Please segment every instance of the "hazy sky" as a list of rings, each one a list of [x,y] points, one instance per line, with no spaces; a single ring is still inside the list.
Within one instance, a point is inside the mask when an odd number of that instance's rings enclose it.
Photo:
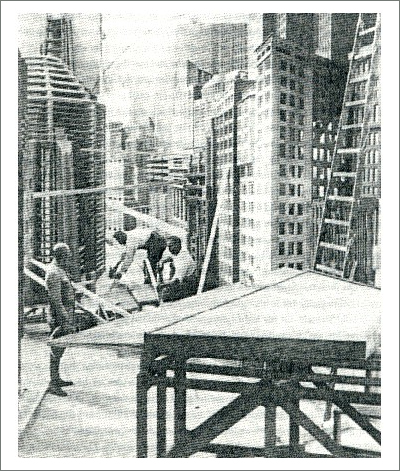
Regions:
[[[146,13],[132,14],[103,14],[103,55],[104,83],[102,100],[106,103],[109,120],[120,120],[126,123],[131,112],[152,114],[162,98],[164,88],[168,86],[168,78],[172,72],[171,67],[174,62],[176,49],[175,30],[179,25],[194,22],[208,23],[235,22],[248,23],[250,14],[246,13],[240,14],[235,13],[213,14],[179,14],[175,13],[158,15]],[[23,56],[36,55],[43,40],[45,25],[45,13],[20,16],[19,27],[19,47]]]

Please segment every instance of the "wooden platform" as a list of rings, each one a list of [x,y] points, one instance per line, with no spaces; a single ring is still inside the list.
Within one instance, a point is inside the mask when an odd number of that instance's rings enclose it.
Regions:
[[[307,417],[299,407],[299,400],[320,400],[335,404],[380,444],[380,433],[351,404],[380,404],[380,393],[369,389],[380,387],[380,379],[370,378],[367,371],[380,369],[380,361],[368,360],[380,348],[380,290],[309,272],[298,272],[286,269],[271,273],[264,287],[227,286],[144,312],[135,312],[130,319],[122,319],[73,335],[65,336],[50,343],[58,346],[129,347],[142,351],[140,372],[137,381],[137,457],[147,457],[147,392],[154,385],[157,389],[157,455],[172,457],[188,456],[213,447],[212,440],[260,406],[265,407],[265,449],[244,452],[265,456],[305,456],[299,442],[299,427],[303,427],[325,447],[328,456],[371,456],[364,449],[360,453],[345,449]],[[193,431],[186,430],[186,389],[202,389],[240,394],[235,400],[213,415]],[[278,405],[290,416],[289,426],[290,442],[289,449],[281,450],[275,446],[276,425],[275,420]],[[166,416],[166,390],[170,387],[174,389],[175,445],[167,452],[165,444]],[[187,372],[212,374],[212,379],[188,379]],[[232,452],[235,456],[243,450],[230,450],[229,445],[218,452],[222,457]],[[362,371],[356,378],[338,370],[345,368]],[[330,374],[319,374],[314,368],[323,365],[329,367]],[[362,387],[357,390],[342,390],[342,384]],[[221,375],[230,376],[229,380],[220,378]],[[166,374],[169,370],[173,373],[173,378]]]

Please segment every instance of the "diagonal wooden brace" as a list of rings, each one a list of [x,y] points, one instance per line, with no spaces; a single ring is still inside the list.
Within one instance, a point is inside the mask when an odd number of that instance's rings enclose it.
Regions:
[[[186,437],[179,445],[175,445],[167,455],[168,458],[189,457],[202,449],[218,436],[231,427],[259,406],[263,404],[264,397],[262,388],[265,388],[265,384],[258,383],[250,386],[247,390],[200,425],[195,429],[186,433]]]
[[[289,415],[292,420],[307,431],[332,454],[339,457],[351,457],[351,455],[344,450],[342,446],[338,445],[327,433],[319,428],[307,415],[302,412],[298,406],[282,397],[278,405]]]

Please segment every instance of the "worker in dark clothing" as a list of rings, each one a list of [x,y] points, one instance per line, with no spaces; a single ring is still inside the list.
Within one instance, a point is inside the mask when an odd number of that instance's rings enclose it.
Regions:
[[[166,239],[157,232],[153,231],[143,246],[138,247],[141,249],[145,249],[147,252],[147,256],[154,275],[155,280],[157,277],[157,269],[158,263],[161,259],[164,252],[167,247],[167,243]],[[145,284],[150,284],[151,282],[150,275],[145,265],[144,269],[145,277]]]
[[[50,306],[48,322],[50,327],[50,339],[54,339],[70,333],[75,332],[74,318],[75,300],[75,293],[68,272],[71,258],[71,254],[69,246],[63,243],[57,243],[53,249],[53,259],[46,273],[46,284]],[[48,392],[59,396],[67,396],[67,394],[62,388],[73,384],[73,381],[65,381],[61,379],[59,371],[61,358],[66,348],[58,347],[51,347],[50,360],[50,380]]]
[[[121,259],[115,267],[110,270],[109,277],[116,279],[121,279],[123,275],[127,273],[134,259],[134,256],[137,250],[147,250],[147,257],[150,263],[155,279],[157,275],[157,265],[167,245],[166,239],[156,231],[152,231],[145,228],[143,229],[135,229],[127,233],[119,231],[114,234],[114,238],[120,245],[124,246],[125,250]],[[150,275],[145,264],[144,269],[145,283],[151,283]]]
[[[164,302],[177,300],[196,294],[198,283],[198,278],[196,270],[196,264],[186,248],[182,248],[182,243],[180,237],[172,236],[167,239],[167,247],[163,254],[159,264],[160,277],[161,279],[158,287],[161,297]],[[170,263],[170,273],[168,279],[163,272],[165,263]]]

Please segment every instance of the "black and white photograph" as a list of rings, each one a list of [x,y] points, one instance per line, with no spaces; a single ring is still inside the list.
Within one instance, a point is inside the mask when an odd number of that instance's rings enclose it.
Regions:
[[[398,2],[94,2],[1,2],[18,5],[7,31],[17,40],[7,45],[2,21],[2,46],[11,58],[13,96],[6,102],[14,118],[15,138],[2,153],[2,253],[8,250],[3,235],[13,220],[12,247],[2,262],[3,294],[12,283],[16,296],[2,310],[14,327],[6,335],[12,347],[2,350],[3,361],[15,364],[15,373],[6,385],[16,409],[9,412],[16,463],[3,469],[163,469],[205,469],[202,459],[187,465],[155,460],[112,466],[112,458],[254,458],[246,464],[213,464],[224,469],[337,469],[398,469],[398,141],[398,57]],[[342,466],[326,458],[359,458]],[[88,457],[106,464],[73,465]],[[3,213],[12,192],[16,201]],[[3,191],[3,178],[14,190]],[[382,105],[381,92],[392,97]],[[392,54],[392,66],[381,61]],[[383,185],[388,170],[392,180]],[[382,263],[381,250],[390,263]]]

